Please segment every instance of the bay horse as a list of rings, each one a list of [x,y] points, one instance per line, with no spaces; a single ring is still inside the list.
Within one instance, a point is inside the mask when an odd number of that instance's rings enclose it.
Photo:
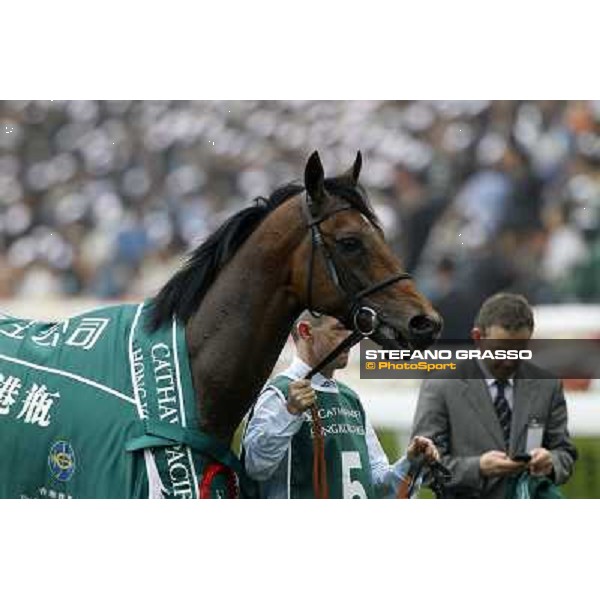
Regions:
[[[369,337],[386,347],[426,347],[432,344],[441,329],[441,320],[428,301],[418,291],[385,241],[381,227],[359,180],[362,163],[360,151],[349,170],[337,177],[326,178],[319,154],[314,152],[305,166],[304,185],[290,184],[277,190],[267,199],[260,198],[255,206],[237,213],[195,251],[184,268],[169,281],[154,299],[154,327],[161,327],[174,316],[186,324],[186,333],[201,430],[228,444],[274,367],[295,320],[305,308],[336,317],[350,330],[356,330],[359,309],[370,309],[378,321]]]
[[[230,217],[192,253],[184,265],[155,296],[142,304],[96,310],[60,323],[40,323],[2,317],[0,325],[0,377],[0,496],[41,497],[60,489],[63,497],[93,471],[95,478],[78,497],[105,495],[120,497],[193,497],[234,496],[236,479],[243,484],[243,468],[229,450],[233,435],[270,375],[297,317],[306,309],[338,318],[348,328],[388,348],[430,346],[439,334],[441,320],[386,243],[380,225],[359,179],[362,163],[360,152],[348,172],[327,179],[318,153],[314,152],[305,165],[304,184],[289,183]],[[123,384],[119,389],[96,380],[101,365]],[[14,465],[31,463],[31,473],[19,472]],[[82,436],[74,423],[83,421],[90,429]],[[128,359],[119,362],[116,348],[123,347]],[[34,460],[31,448],[36,442],[42,446]],[[220,481],[216,495],[211,488],[213,481]],[[111,477],[121,481],[112,490]],[[165,494],[164,478],[172,485]],[[25,457],[17,453],[28,446]]]
[[[326,179],[319,155],[315,151],[306,163],[304,185],[287,185],[230,218],[193,253],[188,262],[162,289],[153,300],[153,325],[160,328],[174,316],[186,324],[186,335],[201,429],[228,444],[273,369],[297,317],[307,308],[338,318],[351,330],[355,327],[352,319],[353,297],[369,287],[401,274],[400,278],[372,294],[361,303],[372,308],[379,315],[380,325],[369,337],[387,347],[405,343],[415,347],[431,346],[441,328],[441,320],[427,299],[420,294],[385,241],[380,225],[363,189],[358,182],[362,164],[360,151],[351,168],[341,176]],[[320,225],[324,252],[317,253],[310,222]],[[338,267],[339,275],[332,275],[327,266],[326,254]],[[307,194],[312,208],[307,212],[303,191]]]

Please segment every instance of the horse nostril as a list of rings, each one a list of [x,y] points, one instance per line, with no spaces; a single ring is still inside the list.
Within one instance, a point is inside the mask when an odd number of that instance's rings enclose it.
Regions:
[[[421,338],[428,337],[432,337],[438,333],[441,327],[439,320],[424,314],[420,314],[411,318],[409,322],[409,328],[411,335]]]

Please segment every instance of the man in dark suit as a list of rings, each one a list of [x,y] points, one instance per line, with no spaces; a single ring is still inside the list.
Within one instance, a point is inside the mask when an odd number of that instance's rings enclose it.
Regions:
[[[434,440],[442,456],[441,462],[451,471],[452,478],[446,490],[448,497],[465,498],[504,498],[507,494],[507,482],[527,469],[532,476],[546,476],[559,485],[565,483],[571,475],[577,454],[568,434],[566,404],[561,383],[557,379],[541,378],[542,371],[528,361],[484,360],[460,361],[456,378],[451,380],[426,380],[422,384],[411,436],[425,436]],[[534,327],[533,313],[525,298],[519,295],[502,293],[486,299],[477,316],[470,336],[481,349],[524,346],[531,337]],[[513,459],[527,453],[532,459],[528,462]]]

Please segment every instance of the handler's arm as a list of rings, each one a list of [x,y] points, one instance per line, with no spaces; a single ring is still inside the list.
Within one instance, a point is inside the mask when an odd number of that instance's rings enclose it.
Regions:
[[[572,473],[574,463],[577,458],[577,451],[570,438],[568,430],[568,419],[566,401],[564,395],[562,384],[557,381],[557,386],[553,395],[548,423],[546,429],[543,444],[545,448],[551,452],[554,471],[554,479],[557,484],[562,485],[568,480]]]
[[[440,462],[451,471],[452,477],[449,487],[466,488],[476,491],[480,491],[483,484],[483,479],[480,472],[480,456],[454,456],[449,453],[450,427],[447,407],[444,395],[444,380],[423,380],[420,390],[411,436],[423,436],[432,439],[440,453]]]
[[[279,391],[273,388],[266,388],[260,396],[258,400],[245,432],[243,442],[245,453],[245,466],[249,476],[258,481],[265,481],[272,476],[285,456],[292,438],[300,429],[304,421],[304,414],[294,415],[287,410],[285,398]]]
[[[373,484],[379,497],[388,498],[393,498],[397,497],[399,487],[402,481],[406,480],[411,464],[406,455],[401,458],[391,466],[386,455],[368,418],[366,424],[366,437]],[[420,488],[422,478],[418,477],[414,487],[413,496],[417,494]]]

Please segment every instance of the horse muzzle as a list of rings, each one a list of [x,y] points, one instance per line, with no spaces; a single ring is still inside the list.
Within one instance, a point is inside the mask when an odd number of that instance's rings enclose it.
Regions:
[[[410,318],[405,328],[396,327],[385,321],[380,321],[377,327],[369,337],[385,349],[417,349],[422,350],[431,346],[439,336],[442,328],[442,319],[436,314],[427,314],[423,313]]]
[[[411,345],[417,349],[425,349],[432,345],[439,336],[442,328],[442,320],[440,316],[436,314],[421,314],[411,318],[408,323],[409,341]]]

